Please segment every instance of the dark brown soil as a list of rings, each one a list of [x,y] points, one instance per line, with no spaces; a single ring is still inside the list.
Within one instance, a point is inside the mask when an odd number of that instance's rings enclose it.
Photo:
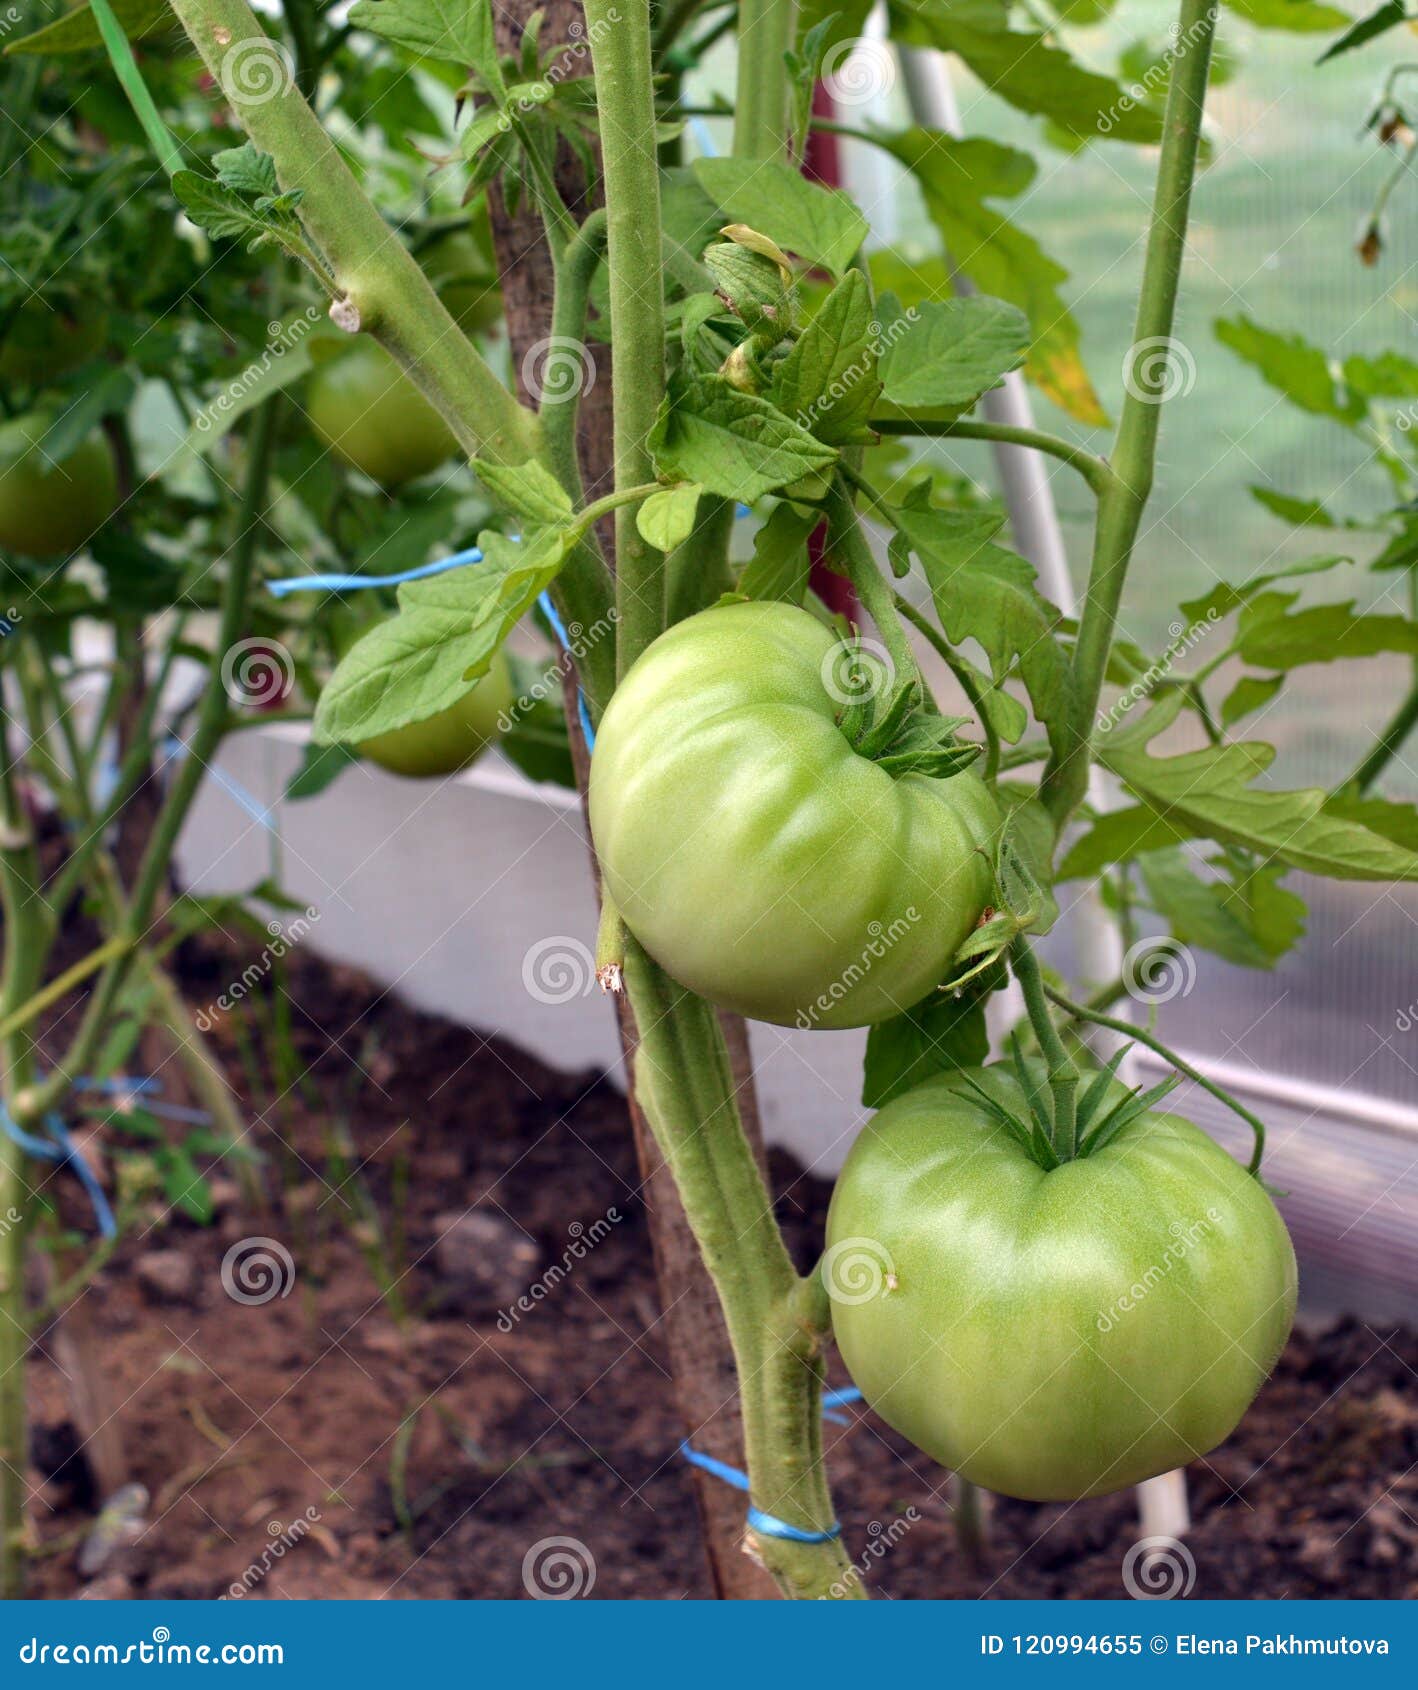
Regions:
[[[153,1496],[143,1537],[113,1558],[92,1593],[205,1599],[246,1581],[252,1597],[521,1598],[525,1556],[546,1538],[576,1539],[595,1560],[594,1597],[672,1598],[709,1595],[657,1320],[655,1285],[622,1098],[597,1074],[557,1075],[518,1051],[410,1010],[357,976],[296,955],[290,981],[294,1073],[274,1073],[256,1003],[218,1031],[220,1051],[253,1114],[261,1196],[244,1198],[224,1173],[214,1225],[171,1217],[123,1246],[84,1299],[129,1471]],[[1296,1337],[1239,1433],[1190,1474],[1196,1597],[1413,1597],[1418,1591],[1418,1336],[1352,1322]],[[830,1463],[848,1543],[878,1594],[893,1597],[1120,1597],[1123,1556],[1139,1535],[1130,1494],[1064,1507],[995,1500],[988,1570],[968,1572],[955,1545],[945,1473],[858,1407],[827,1428]],[[32,1357],[35,1594],[68,1597],[83,1589],[75,1557],[91,1523],[92,1491],[50,1335]],[[613,1209],[619,1216],[547,1294],[501,1331],[493,1307],[447,1291],[434,1267],[435,1221],[477,1205],[506,1218],[520,1260],[554,1264]],[[289,1294],[258,1305],[235,1302],[222,1287],[222,1258],[239,1239],[273,1237],[289,1250],[296,1272]],[[773,1167],[787,1231],[803,1259],[819,1235],[828,1188],[779,1157]],[[207,1003],[233,975],[232,954],[189,947],[182,964],[193,1003]],[[165,1298],[138,1264],[153,1251],[179,1251],[192,1263],[191,1285]]]

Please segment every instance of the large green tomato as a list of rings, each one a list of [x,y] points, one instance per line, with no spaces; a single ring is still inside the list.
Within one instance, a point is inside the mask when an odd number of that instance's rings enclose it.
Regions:
[[[598,729],[590,782],[590,821],[605,881],[629,929],[670,975],[716,1004],[771,1023],[828,1029],[872,1024],[915,1004],[946,977],[955,951],[977,922],[993,888],[992,841],[1000,822],[984,784],[967,772],[948,779],[893,775],[858,752],[841,729],[843,640],[806,611],[781,603],[745,603],[710,609],[674,625],[644,652],[616,691]]]
[[[108,331],[108,314],[95,304],[81,301],[70,309],[56,309],[42,299],[30,299],[10,316],[0,334],[0,378],[32,386],[44,386],[96,355],[104,346]]]
[[[501,732],[501,722],[515,700],[510,670],[501,650],[497,651],[487,673],[456,703],[433,716],[367,739],[357,747],[360,754],[391,773],[412,778],[429,778],[448,775],[469,766]]]
[[[112,450],[106,438],[98,432],[87,436],[68,456],[57,462],[39,452],[38,445],[50,426],[50,419],[39,412],[0,424],[0,546],[39,559],[69,554],[81,546],[113,511],[117,498],[117,474]]]
[[[891,1102],[867,1125],[851,1149],[832,1198],[823,1268],[837,1343],[854,1381],[883,1418],[933,1458],[988,1489],[1030,1500],[1065,1500],[1106,1493],[1176,1467],[1211,1450],[1233,1430],[1273,1366],[1289,1334],[1296,1300],[1296,1264],[1285,1225],[1261,1185],[1198,1128],[1172,1115],[1145,1112],[1094,1153],[1045,1172],[954,1074],[932,1080]],[[1013,1113],[1028,1117],[1019,1081],[999,1066],[970,1075]]]
[[[458,454],[458,444],[449,427],[379,343],[366,339],[316,367],[308,383],[307,412],[319,437],[347,462],[389,490],[430,472]]]

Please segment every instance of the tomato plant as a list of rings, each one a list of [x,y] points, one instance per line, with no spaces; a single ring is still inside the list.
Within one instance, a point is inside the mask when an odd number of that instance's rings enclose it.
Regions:
[[[1039,1149],[1027,1087],[1042,1091],[1043,1071],[1002,1066],[945,1074],[898,1097],[874,1117],[855,1142],[834,1190],[824,1263],[836,1341],[855,1383],[886,1420],[942,1464],[992,1490],[1031,1500],[1070,1500],[1118,1489],[1205,1455],[1230,1434],[1269,1372],[1289,1333],[1297,1293],[1294,1255],[1283,1222],[1263,1188],[1209,1137],[1176,1115],[1131,1108],[1131,1093],[1102,1074],[1094,1118],[1080,1121],[1079,1154],[1063,1162]]]
[[[885,687],[889,676],[805,610],[786,604],[742,604],[701,612],[659,637],[623,680],[599,728],[590,785],[590,820],[607,887],[628,927],[672,976],[718,1004],[770,1022],[844,1028],[882,1020],[915,1003],[941,979],[991,896],[999,815],[984,785],[968,771],[941,778],[892,765],[891,741],[869,754],[869,726],[851,739],[852,664],[869,692]]]
[[[69,554],[82,545],[111,514],[117,500],[117,472],[111,447],[101,435],[91,434],[62,456],[55,459],[40,448],[54,419],[39,412],[0,423],[0,545],[38,559]]]

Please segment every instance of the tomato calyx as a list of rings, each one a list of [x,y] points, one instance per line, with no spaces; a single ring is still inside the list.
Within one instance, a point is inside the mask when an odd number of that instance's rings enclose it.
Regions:
[[[1077,1147],[1071,1156],[1060,1138],[1046,1094],[1038,1082],[1036,1072],[1024,1058],[1017,1034],[1011,1036],[1012,1066],[1027,1105],[1027,1112],[1014,1112],[985,1090],[968,1071],[961,1069],[959,1074],[980,1107],[1012,1136],[1029,1157],[1047,1173],[1071,1159],[1083,1159],[1102,1149],[1133,1121],[1150,1110],[1181,1083],[1182,1075],[1174,1072],[1144,1092],[1141,1087],[1128,1088],[1122,1097],[1109,1102],[1119,1066],[1133,1046],[1123,1046],[1091,1079],[1078,1100],[1075,1127]]]
[[[854,678],[867,681],[859,696],[852,697],[838,716],[838,726],[858,754],[877,763],[895,779],[911,773],[943,779],[962,772],[981,755],[982,746],[958,738],[958,730],[970,720],[965,716],[947,717],[927,714],[922,707],[923,690],[918,680],[907,682],[886,697],[884,704],[867,671],[859,670]]]

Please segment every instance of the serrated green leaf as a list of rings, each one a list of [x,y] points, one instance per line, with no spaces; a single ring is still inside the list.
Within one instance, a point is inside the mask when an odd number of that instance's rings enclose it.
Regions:
[[[1336,527],[1336,523],[1320,500],[1289,495],[1257,485],[1251,485],[1248,490],[1256,500],[1275,515],[1298,526]]]
[[[1283,674],[1262,677],[1242,676],[1228,694],[1221,705],[1221,722],[1228,727],[1269,703],[1283,687],[1285,679]]]
[[[674,385],[649,443],[660,473],[668,478],[697,482],[710,492],[748,502],[828,468],[838,457],[835,449],[822,443],[764,399],[738,391],[718,376],[704,376]]]
[[[499,507],[512,513],[533,527],[554,526],[567,521],[573,514],[573,504],[565,489],[548,468],[536,460],[529,460],[517,465],[508,465],[488,459],[474,458],[471,462],[474,471]]]
[[[695,482],[650,495],[639,507],[636,517],[638,531],[647,542],[661,552],[669,553],[685,542],[693,531],[699,499],[703,489]]]
[[[1299,33],[1318,33],[1344,27],[1351,22],[1349,14],[1314,0],[1226,0],[1229,9],[1255,26]]]
[[[322,691],[312,733],[317,743],[359,744],[377,734],[430,717],[455,703],[487,668],[492,657],[518,619],[555,578],[576,535],[571,528],[553,528],[528,535],[520,545],[495,532],[479,535],[482,563],[402,586],[399,591],[399,614],[374,628],[347,653]]]
[[[1362,45],[1408,20],[1408,14],[1403,0],[1384,0],[1384,3],[1355,23],[1319,57],[1316,63],[1322,64]]]
[[[1275,670],[1287,670],[1307,664],[1365,657],[1391,652],[1418,654],[1418,624],[1400,615],[1365,615],[1356,613],[1352,599],[1344,604],[1323,605],[1264,617],[1243,625],[1238,645],[1239,656],[1255,666]]]
[[[839,276],[859,250],[870,229],[865,217],[843,192],[809,181],[786,162],[723,157],[698,159],[693,166],[695,179],[730,222],[742,223],[771,237],[780,247]]]
[[[372,32],[415,54],[455,65],[474,67],[490,89],[502,96],[506,91],[495,40],[490,0],[357,0],[349,14],[351,25]]]
[[[1182,944],[1206,949],[1239,966],[1269,970],[1303,936],[1306,910],[1303,899],[1278,884],[1286,870],[1281,864],[1259,869],[1240,880],[1222,878],[1206,881],[1198,874],[1190,855],[1178,847],[1142,855],[1138,864],[1151,905],[1167,921],[1173,937]]]
[[[802,604],[807,591],[811,566],[806,543],[822,519],[820,512],[795,506],[783,500],[755,534],[753,556],[738,579],[738,591],[749,599]]]
[[[881,385],[877,378],[877,337],[881,325],[873,321],[869,284],[861,273],[853,270],[836,286],[798,338],[789,354],[777,365],[768,397],[780,410],[821,440],[833,445],[871,442],[875,438],[866,426]]]
[[[887,348],[880,363],[885,400],[902,408],[967,409],[984,393],[1000,385],[1005,375],[1023,364],[1030,340],[1029,321],[1018,307],[1001,300],[976,295],[942,302],[926,302],[902,312],[890,295],[881,301],[882,339]]]
[[[1218,319],[1214,326],[1216,337],[1254,367],[1265,382],[1303,410],[1352,426],[1362,419],[1367,408],[1361,398],[1342,395],[1323,350],[1297,336],[1286,336],[1267,330],[1244,316],[1231,319]],[[1299,9],[1286,0],[1278,0],[1288,10]]]

